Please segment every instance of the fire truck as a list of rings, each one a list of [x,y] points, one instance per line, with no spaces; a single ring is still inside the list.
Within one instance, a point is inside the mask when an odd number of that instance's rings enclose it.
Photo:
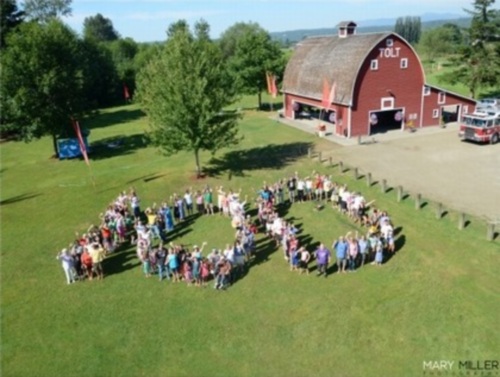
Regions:
[[[461,119],[460,126],[459,136],[461,140],[469,140],[478,142],[496,144],[500,139],[500,108],[494,108],[490,109],[486,109],[475,112],[471,114],[464,114]]]

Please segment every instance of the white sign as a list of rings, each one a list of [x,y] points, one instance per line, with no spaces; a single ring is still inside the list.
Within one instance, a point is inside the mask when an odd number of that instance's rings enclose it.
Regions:
[[[400,47],[389,47],[385,48],[379,48],[380,53],[379,56],[381,58],[397,58],[399,57]]]

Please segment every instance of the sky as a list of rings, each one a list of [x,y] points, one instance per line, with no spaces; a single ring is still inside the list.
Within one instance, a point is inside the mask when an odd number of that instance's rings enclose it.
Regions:
[[[360,26],[364,26],[362,21],[383,18],[395,18],[408,15],[416,16],[428,13],[451,13],[465,16],[463,8],[471,9],[473,0],[255,0],[251,1],[247,0],[73,0],[71,17],[65,17],[65,23],[81,34],[84,19],[99,13],[113,22],[114,27],[122,37],[130,37],[139,42],[162,41],[166,39],[166,28],[172,23],[183,18],[191,25],[203,17],[211,26],[211,38],[218,38],[222,32],[237,22],[256,22],[269,32],[284,31],[300,29],[331,28],[336,26],[340,21],[349,20],[355,21]]]

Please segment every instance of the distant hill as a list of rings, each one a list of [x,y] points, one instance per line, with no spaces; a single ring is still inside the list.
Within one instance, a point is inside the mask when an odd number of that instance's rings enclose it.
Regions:
[[[270,34],[273,39],[286,43],[294,43],[311,36],[330,35],[334,35],[338,32],[336,27],[330,28],[304,29],[279,32],[271,32]],[[446,17],[454,15],[432,14],[426,14],[421,16],[422,24],[422,30],[434,28],[441,26],[447,23],[453,23],[460,27],[469,27],[471,19],[466,17],[450,18]],[[368,33],[388,31],[393,31],[396,19],[379,19],[377,20],[373,20],[359,21],[357,29],[357,33]],[[441,17],[441,19],[436,18]]]

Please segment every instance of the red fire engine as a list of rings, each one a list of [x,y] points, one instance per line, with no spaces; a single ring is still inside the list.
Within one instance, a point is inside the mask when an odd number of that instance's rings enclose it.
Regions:
[[[467,140],[495,144],[500,140],[500,109],[489,109],[475,112],[471,114],[466,114],[461,118],[459,136],[462,140]]]

